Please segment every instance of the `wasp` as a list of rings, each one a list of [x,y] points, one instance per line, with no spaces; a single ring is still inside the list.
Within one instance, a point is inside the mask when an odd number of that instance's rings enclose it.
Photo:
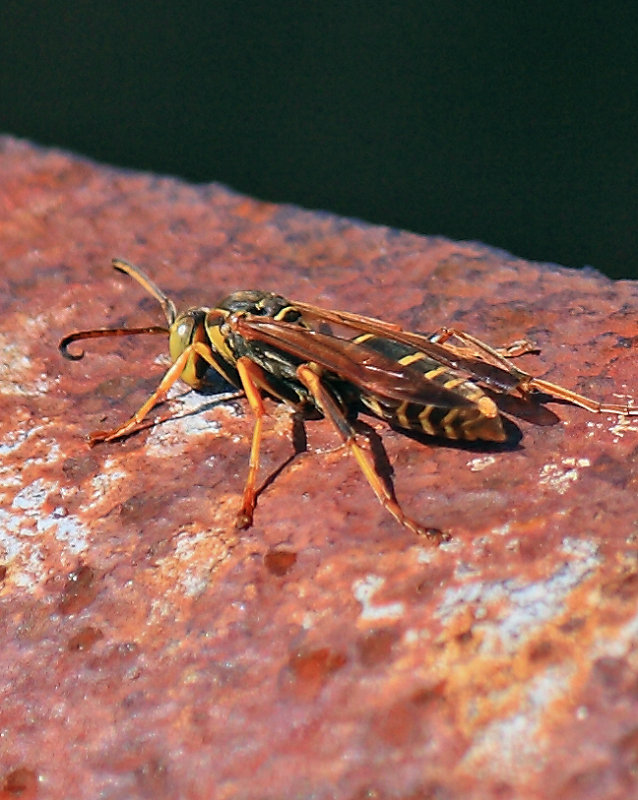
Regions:
[[[121,259],[113,259],[113,267],[134,279],[161,304],[168,326],[80,330],[64,337],[58,345],[63,356],[76,361],[85,354],[68,352],[69,344],[87,338],[143,334],[168,334],[171,364],[153,393],[131,418],[111,430],[93,432],[89,438],[91,444],[110,441],[133,434],[156,405],[164,401],[171,386],[180,379],[197,391],[207,388],[211,369],[244,392],[255,418],[246,480],[236,524],[240,529],[251,526],[256,502],[259,461],[266,396],[289,405],[296,412],[316,411],[329,420],[354,458],[381,504],[406,528],[437,543],[449,538],[448,534],[413,520],[401,509],[389,480],[380,473],[368,444],[362,443],[354,425],[358,412],[365,411],[403,431],[414,431],[453,440],[503,442],[507,437],[496,399],[507,394],[528,403],[533,397],[565,401],[594,413],[638,415],[638,407],[596,401],[521,370],[510,362],[513,357],[535,350],[531,343],[522,339],[504,348],[493,347],[459,329],[443,327],[429,335],[410,332],[382,320],[290,300],[271,292],[247,290],[233,292],[214,307],[193,307],[179,313],[175,305],[143,270]]]

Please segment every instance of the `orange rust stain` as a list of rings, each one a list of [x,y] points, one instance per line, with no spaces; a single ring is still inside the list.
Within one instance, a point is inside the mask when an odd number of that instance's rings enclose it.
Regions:
[[[95,643],[104,637],[104,635],[100,629],[92,626],[85,626],[69,640],[67,647],[68,651],[82,651],[90,649]]]
[[[37,790],[38,786],[38,775],[36,771],[21,765],[5,775],[0,792],[0,800],[16,800],[17,797],[21,800],[34,800],[38,794]]]
[[[68,615],[77,613],[91,604],[97,595],[98,591],[98,587],[95,582],[96,574],[95,570],[86,565],[82,565],[78,569],[71,572],[63,590],[62,596],[58,603],[58,610],[62,613]]]
[[[399,633],[393,628],[382,628],[373,630],[369,632],[358,640],[357,647],[360,663],[366,667],[373,667],[391,661],[392,655],[392,648],[399,638]]]
[[[264,555],[264,563],[269,572],[277,577],[281,577],[290,572],[297,560],[297,554],[291,551],[275,550],[271,550]]]
[[[334,674],[345,666],[347,659],[344,654],[327,647],[310,650],[302,650],[292,653],[283,674],[283,686],[287,686],[298,699],[311,700],[322,690]]]

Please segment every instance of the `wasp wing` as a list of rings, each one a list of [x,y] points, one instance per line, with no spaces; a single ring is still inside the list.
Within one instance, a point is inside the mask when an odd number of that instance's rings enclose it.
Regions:
[[[383,397],[401,402],[405,401],[446,408],[476,405],[472,400],[428,378],[413,364],[404,365],[361,342],[302,327],[298,324],[247,314],[238,318],[232,323],[237,332],[245,339],[262,343],[287,354],[302,363],[315,363],[327,371],[378,397]],[[464,373],[428,354],[429,358],[449,370],[449,378],[453,380],[457,377],[466,378]],[[384,330],[383,337],[397,341]]]
[[[463,373],[470,380],[481,382],[499,391],[508,392],[518,389],[520,382],[529,376],[513,367],[507,370],[460,352],[456,348],[431,341],[427,335],[406,331],[396,324],[374,318],[347,312],[323,309],[313,305],[295,301],[294,306],[306,314],[320,322],[340,325],[362,333],[369,333],[411,347],[440,364]]]

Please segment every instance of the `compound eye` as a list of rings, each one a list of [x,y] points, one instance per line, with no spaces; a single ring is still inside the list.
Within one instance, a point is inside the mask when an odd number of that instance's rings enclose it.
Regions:
[[[179,316],[170,328],[169,345],[169,349],[171,358],[174,362],[191,343],[193,337],[194,323],[193,317],[183,316]]]

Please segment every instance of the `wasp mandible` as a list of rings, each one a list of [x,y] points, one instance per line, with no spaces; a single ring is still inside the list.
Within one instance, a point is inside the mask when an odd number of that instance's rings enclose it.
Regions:
[[[363,410],[405,431],[416,431],[453,440],[500,442],[507,440],[502,417],[493,396],[512,395],[527,401],[535,394],[565,401],[595,413],[638,416],[638,407],[600,402],[531,375],[514,366],[509,359],[535,349],[524,339],[504,348],[491,347],[468,333],[452,328],[441,328],[430,335],[409,332],[394,324],[353,313],[324,309],[270,292],[247,290],[233,292],[214,307],[195,307],[179,313],[175,305],[143,270],[121,259],[113,259],[113,267],[133,278],[160,303],[168,325],[133,328],[96,329],[71,333],[60,340],[59,349],[66,358],[78,361],[85,353],[71,354],[69,344],[87,338],[142,334],[168,334],[171,364],[154,392],[132,417],[112,430],[92,432],[90,444],[110,441],[133,433],[179,378],[195,390],[204,388],[210,368],[244,392],[255,418],[246,484],[236,522],[238,528],[250,527],[256,503],[260,445],[262,437],[265,395],[285,403],[297,411],[316,410],[329,420],[354,458],[381,504],[406,528],[437,543],[449,538],[448,534],[415,521],[402,511],[389,481],[380,474],[369,448],[361,443],[352,421]],[[334,334],[331,325],[348,330],[349,336]]]

